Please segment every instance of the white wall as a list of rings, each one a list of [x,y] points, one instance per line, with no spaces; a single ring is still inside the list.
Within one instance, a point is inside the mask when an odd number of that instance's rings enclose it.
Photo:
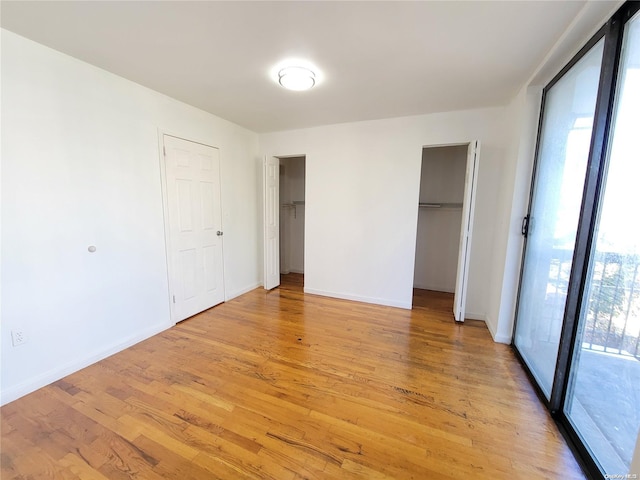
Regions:
[[[418,216],[415,268],[414,275],[414,287],[424,289],[454,293],[455,289],[462,216],[462,208],[445,206],[440,208],[419,208]],[[468,145],[457,146],[429,148],[423,148],[419,203],[463,204]]]
[[[422,146],[464,143],[478,138],[482,143],[467,308],[470,318],[485,318],[488,308],[489,286],[486,281],[492,270],[492,257],[494,234],[497,191],[505,161],[504,153],[506,144],[503,108],[483,109],[343,124],[260,135],[260,148],[263,154],[278,156],[300,154],[306,154],[306,219],[305,290],[314,293],[375,303],[411,308]]]
[[[536,137],[541,97],[541,88],[531,87],[522,90],[507,108],[506,114],[511,130],[508,135],[509,143],[502,181],[498,186],[498,207],[495,212],[495,240],[492,253],[494,268],[489,284],[490,292],[490,308],[488,316],[497,321],[488,324],[494,339],[499,342],[507,343],[511,342],[524,239],[521,233],[522,220],[528,209],[529,194],[535,153]]]
[[[260,285],[260,211],[257,135],[204,112],[3,30],[2,35],[2,296],[1,300],[2,396],[3,404],[170,326],[158,140],[159,129],[220,148],[223,205],[225,286],[227,299]],[[12,348],[10,330],[23,329],[29,342]],[[93,255],[86,250],[89,244],[98,247]]]

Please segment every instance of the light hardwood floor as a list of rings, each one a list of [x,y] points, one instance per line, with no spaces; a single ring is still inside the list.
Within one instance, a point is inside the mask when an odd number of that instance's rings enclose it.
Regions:
[[[10,404],[2,407],[1,479],[239,479],[446,479],[574,479],[585,478],[508,346],[493,343],[484,323],[468,321],[462,326],[451,321],[452,295],[417,290],[414,311],[382,307],[302,294],[300,277],[290,276],[287,284],[273,291],[255,290],[192,318],[167,331]]]

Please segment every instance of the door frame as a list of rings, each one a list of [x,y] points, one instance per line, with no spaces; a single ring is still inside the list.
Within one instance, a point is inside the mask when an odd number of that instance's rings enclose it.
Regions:
[[[473,244],[473,237],[475,210],[475,202],[477,194],[477,184],[479,168],[481,142],[477,139],[452,143],[422,145],[420,159],[422,159],[422,151],[427,148],[436,148],[464,146],[468,146],[465,173],[465,195],[462,208],[462,218],[459,241],[460,241],[457,266],[454,296],[453,315],[456,322],[463,323],[465,318],[466,302],[471,248]],[[468,220],[467,243],[466,249],[462,250],[462,242],[465,237],[464,232],[465,219]],[[417,210],[416,215],[416,227],[417,225],[419,212]],[[418,182],[418,197],[420,188],[420,182]],[[469,195],[467,195],[467,185],[469,185]],[[473,156],[469,153],[473,147]],[[415,242],[417,243],[417,227]],[[422,162],[419,170],[422,172]],[[414,258],[414,273],[415,271],[415,256]],[[460,320],[455,317],[457,313]]]
[[[268,252],[267,211],[268,206],[267,203],[268,199],[266,190],[267,186],[266,170],[267,160],[275,158],[280,159],[303,157],[305,160],[305,198],[307,195],[306,191],[307,179],[307,165],[308,155],[304,153],[300,154],[273,155],[269,154],[263,156],[262,167],[263,179],[262,183],[263,191],[263,288],[266,290],[274,289],[280,285],[279,277],[280,275],[280,260],[279,256],[280,248],[280,233],[279,229],[281,212],[280,211],[279,186],[278,187],[277,210],[278,226],[274,250],[277,254],[278,258],[276,263],[278,272],[278,278],[277,285],[272,286],[268,279],[267,265],[269,260]],[[307,224],[305,215],[304,256],[305,274],[306,272],[307,261],[306,257],[307,253],[306,242],[307,237],[306,233]]]
[[[175,274],[171,255],[172,247],[170,236],[170,227],[168,215],[169,207],[168,200],[166,162],[164,148],[164,136],[169,136],[208,147],[220,150],[220,148],[209,144],[208,142],[190,138],[187,136],[164,129],[158,128],[158,154],[160,170],[160,178],[162,202],[163,225],[165,249],[165,260],[167,268],[167,299],[169,306],[169,325],[176,325],[180,320],[176,320],[176,314],[172,297],[172,286],[175,282]],[[222,245],[222,255],[223,261],[221,266],[223,279],[221,288],[223,292],[223,302],[227,300],[224,264],[224,239],[221,239]],[[224,232],[224,210],[222,194],[220,199],[221,217],[221,228]]]

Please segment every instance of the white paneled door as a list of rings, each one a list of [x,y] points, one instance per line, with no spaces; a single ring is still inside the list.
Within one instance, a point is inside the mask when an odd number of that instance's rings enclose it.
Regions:
[[[270,290],[280,285],[279,224],[280,211],[279,202],[279,159],[275,157],[266,157],[264,163],[264,288]]]
[[[224,301],[223,246],[219,162],[219,149],[167,135],[163,135],[165,194],[167,249],[172,320],[178,322]]]
[[[467,156],[467,163],[465,179],[465,184],[459,250],[454,301],[454,317],[456,321],[464,322],[470,257],[471,240],[474,215],[480,145],[480,141],[474,141],[469,144]]]

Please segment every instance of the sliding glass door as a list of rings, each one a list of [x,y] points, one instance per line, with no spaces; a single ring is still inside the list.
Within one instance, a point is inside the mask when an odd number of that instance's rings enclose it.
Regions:
[[[640,153],[637,142],[640,131],[640,13],[636,14],[626,25],[612,127],[606,161],[606,171],[586,281],[564,410],[567,417],[605,473],[612,475],[628,473],[640,424],[640,190]]]
[[[546,90],[535,174],[533,185],[530,212],[523,224],[523,233],[527,236],[517,314],[517,324],[514,343],[548,401],[551,394],[564,315],[567,292],[575,245],[591,137],[602,58],[604,40],[600,41],[588,51],[555,83]]]
[[[640,2],[627,2],[544,90],[538,141],[528,216],[523,221],[525,244],[514,331],[514,347],[568,441],[572,444],[592,478],[640,478],[640,472],[629,472],[640,427],[640,149]]]

